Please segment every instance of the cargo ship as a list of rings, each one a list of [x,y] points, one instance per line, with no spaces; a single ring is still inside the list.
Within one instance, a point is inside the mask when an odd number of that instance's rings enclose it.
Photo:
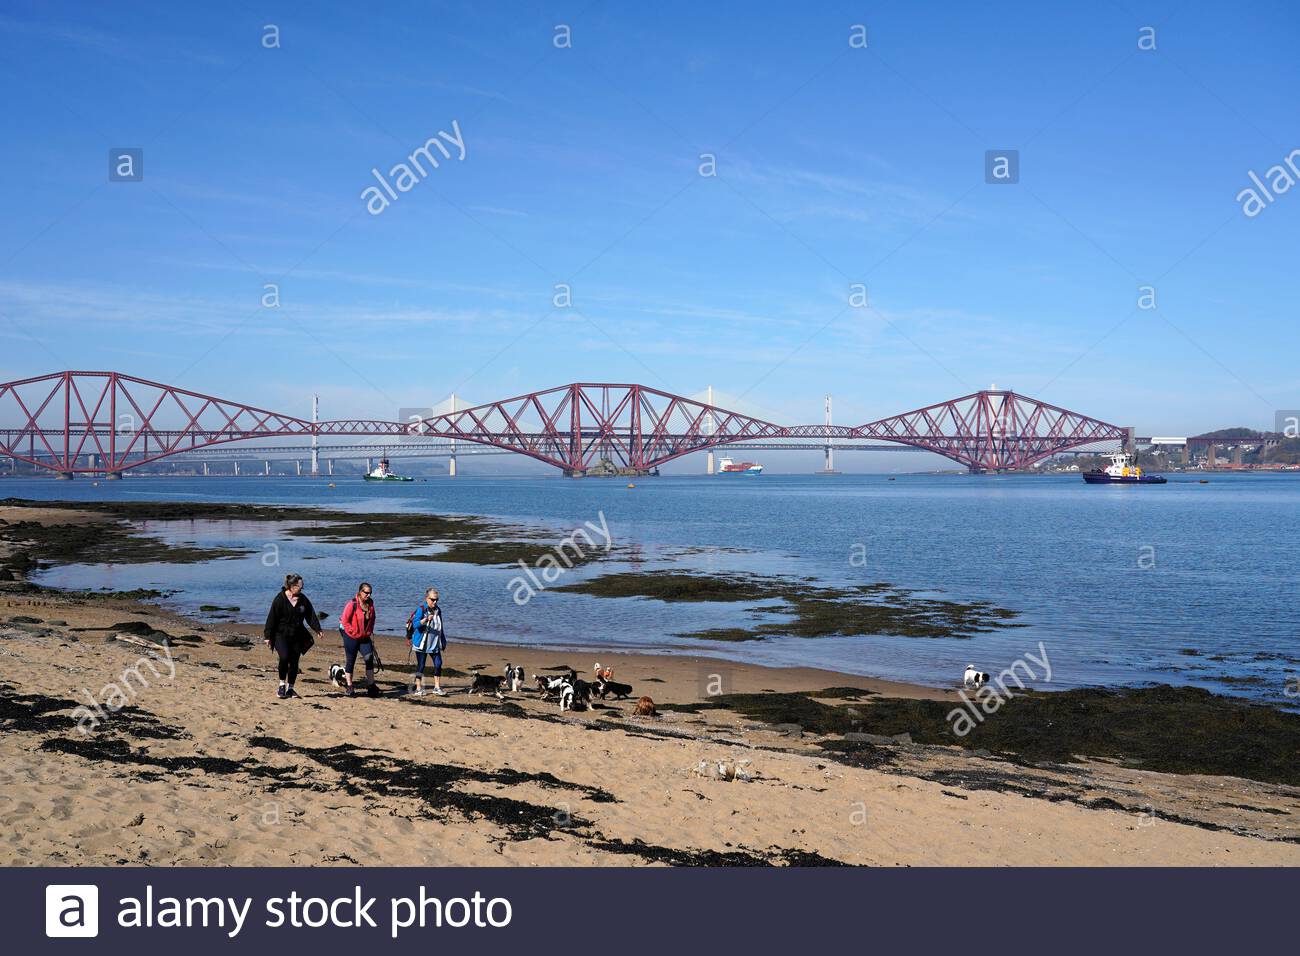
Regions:
[[[1111,463],[1103,469],[1082,472],[1083,481],[1092,484],[1163,484],[1168,481],[1164,476],[1143,474],[1142,469],[1134,463],[1134,457],[1124,451],[1107,455]]]
[[[365,480],[370,481],[386,481],[409,482],[415,480],[411,477],[407,476],[400,476],[390,471],[388,458],[382,458],[375,469],[364,475]]]
[[[762,473],[763,465],[752,462],[734,462],[730,457],[722,457],[719,463],[719,474],[741,474],[757,476]]]

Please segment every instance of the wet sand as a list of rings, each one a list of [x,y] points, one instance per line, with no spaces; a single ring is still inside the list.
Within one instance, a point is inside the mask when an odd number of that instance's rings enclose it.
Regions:
[[[342,656],[331,631],[306,657],[297,700],[275,700],[274,658],[261,646],[258,628],[192,621],[137,600],[61,594],[29,587],[18,573],[0,587],[0,864],[161,865],[628,865],[655,864],[807,865],[1286,865],[1300,863],[1300,787],[1278,781],[1140,769],[1127,759],[1044,761],[876,734],[823,733],[736,706],[714,707],[714,693],[859,711],[866,717],[880,701],[957,702],[956,689],[923,687],[800,668],[765,668],[691,657],[526,648],[456,641],[446,653],[448,698],[408,697],[405,641],[381,637],[383,698],[346,698],[327,681],[327,667]],[[569,666],[585,673],[597,659],[634,687],[634,698],[568,714],[530,689],[498,699],[464,694],[472,672],[521,663],[531,675]],[[94,522],[103,517],[23,508],[20,517],[0,508],[0,521]],[[634,716],[635,696],[654,697],[659,716]]]

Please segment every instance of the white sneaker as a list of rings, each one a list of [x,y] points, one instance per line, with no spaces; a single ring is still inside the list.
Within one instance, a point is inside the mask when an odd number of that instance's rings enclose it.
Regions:
[[[434,694],[438,696],[447,696],[447,692],[443,689],[439,687],[435,687],[433,691]]]

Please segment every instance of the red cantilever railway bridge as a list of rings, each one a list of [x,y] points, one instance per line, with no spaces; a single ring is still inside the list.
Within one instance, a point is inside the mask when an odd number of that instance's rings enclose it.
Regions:
[[[516,452],[579,475],[605,459],[619,467],[646,471],[693,452],[764,439],[882,440],[929,450],[978,471],[1018,470],[1061,451],[1097,442],[1131,440],[1131,430],[1008,391],[983,391],[858,426],[814,425],[783,426],[641,385],[577,383],[408,422],[360,419],[315,422],[113,372],[65,371],[0,385],[0,453],[68,477],[79,473],[118,476],[127,469],[171,456],[220,444],[273,437],[385,436],[463,440]]]

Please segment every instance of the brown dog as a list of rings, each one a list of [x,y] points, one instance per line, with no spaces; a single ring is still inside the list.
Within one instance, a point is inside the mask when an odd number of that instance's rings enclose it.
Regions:
[[[634,710],[634,715],[639,716],[656,716],[656,711],[654,701],[649,696],[642,696],[638,701]]]

